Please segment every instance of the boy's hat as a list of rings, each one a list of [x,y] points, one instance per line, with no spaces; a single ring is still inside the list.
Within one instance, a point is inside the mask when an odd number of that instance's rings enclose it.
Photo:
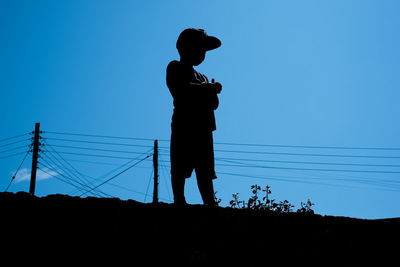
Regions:
[[[217,38],[206,34],[205,30],[201,29],[188,28],[188,29],[183,30],[179,36],[176,45],[176,46],[179,52],[180,51],[186,47],[195,46],[199,46],[207,51],[215,49],[221,46],[221,41]]]

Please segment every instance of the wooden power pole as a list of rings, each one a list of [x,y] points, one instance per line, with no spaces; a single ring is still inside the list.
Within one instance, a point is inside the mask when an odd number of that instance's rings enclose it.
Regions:
[[[154,140],[154,149],[153,158],[154,176],[154,183],[153,200],[153,204],[158,203],[158,140]]]
[[[32,161],[31,176],[30,185],[30,189],[29,193],[32,195],[34,195],[35,191],[36,175],[38,158],[39,146],[39,145],[40,123],[36,123],[35,126],[34,137],[33,142]]]

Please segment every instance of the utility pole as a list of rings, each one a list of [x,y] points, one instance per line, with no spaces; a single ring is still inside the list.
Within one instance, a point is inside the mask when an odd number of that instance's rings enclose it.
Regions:
[[[36,175],[38,158],[39,146],[40,123],[36,123],[35,126],[34,136],[33,143],[32,165],[31,172],[30,189],[29,193],[32,195],[34,195],[35,191]]]
[[[153,204],[159,203],[158,202],[158,140],[156,140],[158,139],[154,140],[154,149],[153,158],[154,176],[154,183],[153,200]]]

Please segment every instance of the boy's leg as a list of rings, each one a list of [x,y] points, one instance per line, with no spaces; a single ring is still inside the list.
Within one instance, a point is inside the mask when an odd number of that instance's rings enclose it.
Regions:
[[[185,179],[184,177],[180,177],[176,175],[171,175],[171,181],[174,198],[174,203],[179,205],[180,204],[186,204],[186,201],[184,195],[184,191]]]
[[[185,171],[186,165],[184,154],[185,156],[185,139],[183,134],[176,130],[172,128],[170,148],[171,175],[171,181],[172,189],[174,197],[174,203],[179,205],[182,204],[186,204],[186,201],[184,195],[185,175]]]
[[[216,205],[214,197],[214,192],[213,181],[211,181],[215,178],[214,160],[213,141],[213,137],[212,132],[205,132],[198,136],[198,155],[196,167],[196,175],[198,187],[203,200],[204,204],[209,205]]]
[[[196,169],[196,175],[198,187],[204,204],[213,206],[217,204],[216,203],[214,197],[214,191],[212,177],[209,177],[209,175],[205,173],[200,170]]]

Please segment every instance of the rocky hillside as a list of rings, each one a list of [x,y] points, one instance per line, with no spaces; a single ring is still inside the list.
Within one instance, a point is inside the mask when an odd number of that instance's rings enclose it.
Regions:
[[[82,198],[63,195],[51,195],[44,197],[34,197],[26,193],[0,193],[2,244],[2,260],[19,261],[57,265],[66,264],[102,264],[146,266],[157,264],[184,264],[181,266],[202,265],[264,265],[284,265],[303,264],[318,266],[356,266],[380,262],[381,267],[391,260],[398,263],[398,257],[400,234],[400,219],[372,220],[363,220],[354,218],[295,214],[281,214],[243,209],[221,208],[213,208],[196,205],[180,208],[164,203],[155,205],[117,199],[97,198],[90,197]]]

